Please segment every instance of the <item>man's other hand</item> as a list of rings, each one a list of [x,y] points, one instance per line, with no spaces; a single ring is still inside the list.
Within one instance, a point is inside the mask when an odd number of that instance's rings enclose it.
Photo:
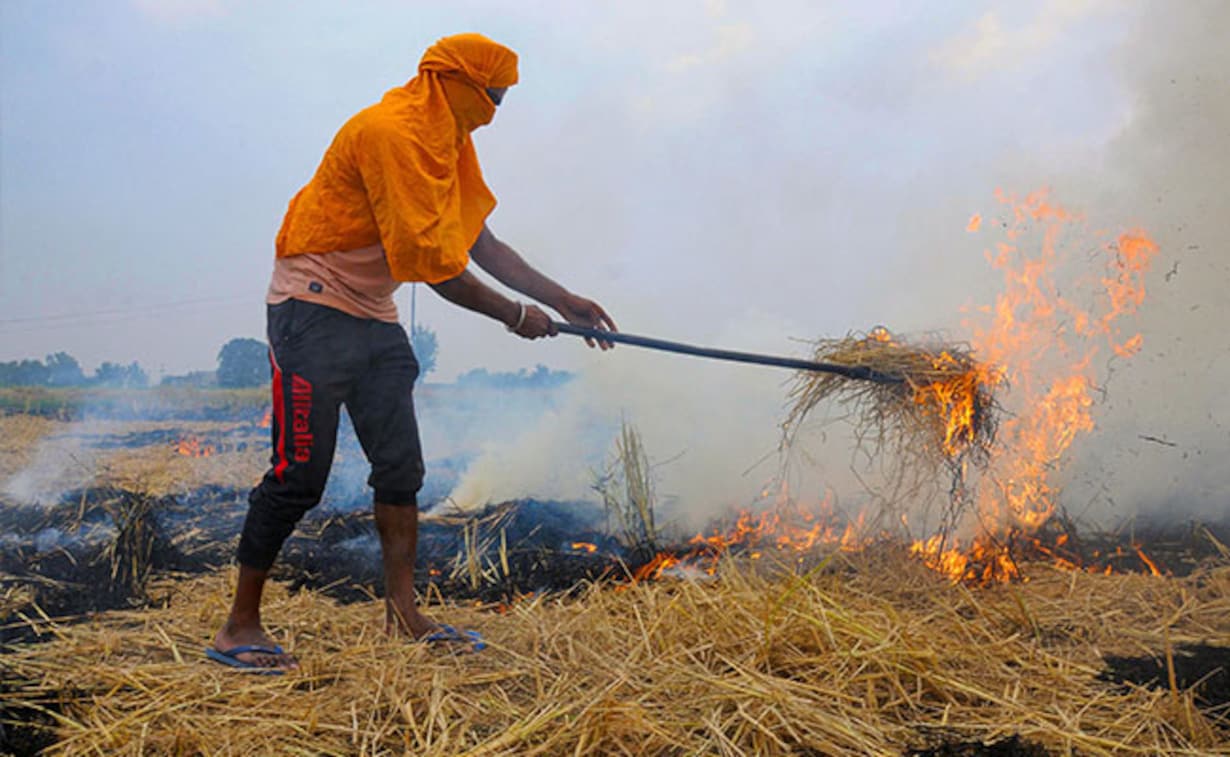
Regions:
[[[617,332],[618,328],[612,319],[599,304],[586,298],[571,294],[567,294],[555,305],[555,309],[563,316],[566,321],[573,325]],[[614,348],[614,343],[606,341],[599,340],[597,346],[604,350]],[[594,340],[586,338],[586,344],[591,347],[595,346]]]

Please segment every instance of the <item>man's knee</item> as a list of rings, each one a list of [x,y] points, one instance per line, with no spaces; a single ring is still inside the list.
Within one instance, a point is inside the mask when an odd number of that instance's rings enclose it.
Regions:
[[[265,571],[271,567],[283,544],[305,513],[320,501],[321,492],[303,492],[292,496],[272,495],[259,486],[249,495],[249,507],[241,535],[237,557],[240,564]]]

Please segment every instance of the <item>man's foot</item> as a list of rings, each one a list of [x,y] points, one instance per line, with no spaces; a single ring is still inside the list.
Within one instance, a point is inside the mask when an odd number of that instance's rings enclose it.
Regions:
[[[441,630],[442,626],[421,613],[415,604],[411,604],[408,608],[402,609],[397,608],[392,602],[386,599],[386,615],[385,632],[391,636],[401,635],[416,639]]]
[[[449,625],[440,625],[440,629],[417,639],[420,643],[449,645],[454,644],[468,645],[471,652],[479,652],[486,648],[486,644],[481,635],[476,631],[465,629],[459,629]]]
[[[264,631],[261,626],[242,627],[236,626],[229,621],[215,636],[213,648],[218,652],[239,662],[248,664],[256,668],[264,668],[285,671],[298,669],[299,665],[294,656],[287,653],[275,653],[280,648]],[[266,651],[248,651],[231,654],[231,651],[240,647],[258,647]]]

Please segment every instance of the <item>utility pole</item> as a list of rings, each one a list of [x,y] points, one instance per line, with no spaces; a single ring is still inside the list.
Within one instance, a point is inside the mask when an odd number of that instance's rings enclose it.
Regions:
[[[413,339],[416,323],[416,304],[417,282],[413,282],[411,286],[411,305],[410,324],[411,326],[410,335]]]

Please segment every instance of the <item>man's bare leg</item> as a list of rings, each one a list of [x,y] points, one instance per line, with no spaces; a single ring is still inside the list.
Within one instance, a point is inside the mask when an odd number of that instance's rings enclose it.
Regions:
[[[268,570],[261,570],[241,565],[234,599],[229,617],[223,627],[215,636],[214,648],[223,653],[240,646],[260,646],[272,649],[277,645],[264,631],[260,617],[260,607],[263,588],[268,575]],[[235,656],[238,660],[262,667],[277,668],[289,670],[298,668],[298,664],[294,657],[288,654],[276,655],[257,653],[242,653]]]
[[[417,541],[417,507],[413,505],[392,505],[375,503],[375,514],[382,550],[382,558],[385,581],[386,632],[404,634],[417,638],[437,630],[438,625],[419,612],[416,601],[414,585],[414,571]]]

